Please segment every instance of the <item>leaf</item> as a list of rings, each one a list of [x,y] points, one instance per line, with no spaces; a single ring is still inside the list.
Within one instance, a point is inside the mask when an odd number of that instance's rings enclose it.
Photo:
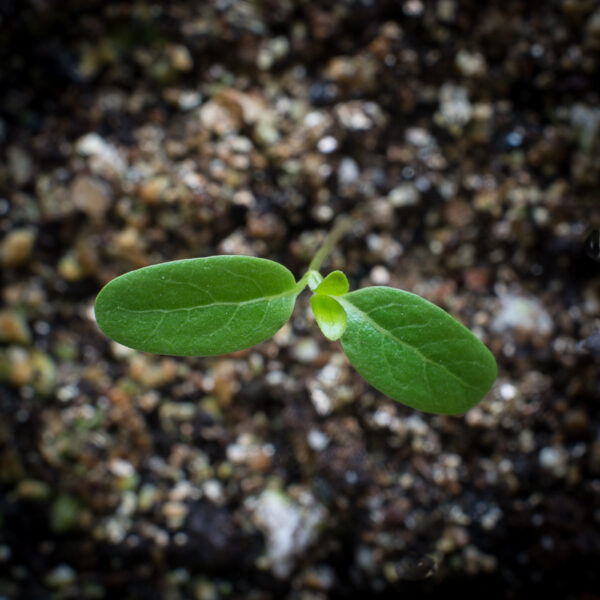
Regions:
[[[339,339],[342,335],[346,327],[347,319],[346,312],[336,300],[328,296],[320,295],[313,295],[310,300],[312,309],[318,324],[325,337],[333,341]]]
[[[337,270],[328,274],[314,290],[316,294],[330,295],[337,296],[342,295],[348,292],[349,286],[346,275],[341,271]]]
[[[250,347],[272,336],[290,318],[299,289],[291,272],[280,264],[265,259],[243,256],[215,256],[211,257],[175,261],[147,267],[127,273],[108,283],[101,291],[96,300],[95,309],[98,325],[112,339],[126,346],[148,352],[184,356],[207,356],[223,354]]]
[[[374,387],[388,396],[413,408],[428,412],[447,414],[461,414],[476,404],[489,390],[497,375],[496,362],[489,350],[466,328],[437,306],[411,293],[387,287],[371,287],[355,291],[338,298],[348,314],[347,327],[341,339],[342,346],[353,366]]]

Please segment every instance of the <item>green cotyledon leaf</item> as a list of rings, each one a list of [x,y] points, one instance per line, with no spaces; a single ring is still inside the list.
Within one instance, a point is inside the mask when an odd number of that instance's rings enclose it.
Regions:
[[[387,287],[371,287],[351,292],[336,298],[345,309],[348,317],[346,329],[341,339],[342,346],[353,366],[372,386],[388,396],[418,410],[441,414],[462,414],[479,402],[491,387],[497,376],[497,367],[494,357],[481,341],[466,328],[439,307],[411,293]]]
[[[349,284],[346,275],[338,270],[330,273],[326,276],[314,290],[315,294],[324,295],[333,295],[335,296],[342,295],[348,292]]]
[[[223,354],[247,348],[267,339],[277,332],[290,318],[299,289],[291,272],[281,265],[269,260],[245,256],[215,256],[175,261],[147,267],[127,273],[109,282],[100,292],[95,302],[95,313],[98,324],[105,334],[123,345],[147,352],[183,356],[209,356]]]

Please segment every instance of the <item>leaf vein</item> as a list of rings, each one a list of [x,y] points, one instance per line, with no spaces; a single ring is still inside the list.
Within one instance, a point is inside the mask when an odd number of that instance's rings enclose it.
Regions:
[[[402,346],[410,349],[418,355],[422,360],[447,373],[451,377],[463,385],[478,390],[478,386],[473,385],[462,379],[444,365],[437,363],[424,354],[416,347],[402,340],[380,325],[366,313],[343,297],[338,298],[345,305],[349,306],[350,310],[355,312],[358,316],[371,325],[378,332],[394,341],[398,344]]]

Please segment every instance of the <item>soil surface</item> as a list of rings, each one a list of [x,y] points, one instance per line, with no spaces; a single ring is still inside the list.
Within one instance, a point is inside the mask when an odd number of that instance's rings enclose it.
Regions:
[[[448,0],[213,0],[201,2],[2,0],[0,9],[0,598],[30,600],[127,598],[182,600],[434,597],[451,594],[481,598],[600,598],[600,258],[593,230],[600,228],[600,3],[595,0],[504,1]],[[321,336],[304,293],[291,320],[274,338],[246,351],[215,358],[177,358],[139,353],[113,343],[97,329],[93,301],[103,284],[129,270],[168,260],[219,254],[247,254],[280,261],[299,278],[338,214],[352,214],[355,224],[324,265],[347,273],[352,288],[385,284],[415,292],[444,308],[474,331],[496,355],[500,376],[485,400],[462,417],[441,417],[413,411],[375,392],[348,363],[340,345]]]

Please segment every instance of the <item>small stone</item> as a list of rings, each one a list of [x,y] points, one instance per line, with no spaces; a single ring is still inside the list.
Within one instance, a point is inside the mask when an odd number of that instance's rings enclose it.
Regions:
[[[173,45],[168,48],[167,51],[172,67],[178,71],[187,72],[193,69],[193,60],[188,48],[182,45]]]
[[[67,281],[72,282],[81,280],[85,275],[84,270],[74,254],[70,252],[63,257],[59,261],[57,270],[60,276]]]
[[[138,494],[137,503],[140,512],[145,513],[149,512],[152,508],[157,498],[158,491],[155,485],[148,483],[142,485],[140,490]]]
[[[154,389],[170,382],[176,377],[176,366],[174,361],[169,358],[165,358],[158,360],[154,357],[149,355],[135,354],[131,356],[128,371],[129,376],[140,384],[143,388],[150,389]]]
[[[517,388],[513,385],[509,383],[503,383],[499,389],[500,395],[504,401],[512,401],[516,397],[517,393]]]
[[[95,178],[84,175],[78,175],[71,185],[70,192],[74,205],[80,210],[85,213],[95,222],[101,222],[111,205],[110,188],[104,183]]]
[[[590,427],[590,419],[588,413],[582,409],[571,409],[566,414],[564,418],[564,425],[566,433],[571,437],[575,438],[587,435]]]
[[[165,517],[167,524],[170,529],[179,529],[183,524],[188,514],[188,508],[185,503],[177,501],[169,501],[164,504],[162,508],[163,516]]]
[[[435,145],[435,139],[426,129],[418,127],[411,127],[406,130],[405,137],[406,141],[412,145],[419,148],[423,148]]]
[[[31,341],[31,333],[27,322],[22,315],[13,310],[7,309],[0,311],[0,341],[10,343],[14,343],[22,345],[28,345]]]
[[[492,327],[495,331],[502,332],[510,328],[518,329],[531,334],[536,333],[543,336],[550,335],[554,327],[552,319],[547,311],[536,298],[510,294],[506,294],[501,297],[501,309],[493,320]]]
[[[490,277],[490,269],[484,266],[469,267],[464,273],[464,281],[467,288],[472,291],[484,291],[487,289]]]
[[[327,136],[318,141],[317,145],[318,151],[324,154],[329,154],[335,151],[338,147],[338,141],[332,136]]]
[[[196,108],[201,105],[202,100],[202,96],[199,92],[192,90],[183,90],[178,94],[177,101],[179,108],[184,111],[188,111],[192,110]]]
[[[139,482],[139,475],[131,463],[123,459],[115,458],[109,464],[109,469],[115,477],[114,488],[119,491],[126,491],[135,489]]]
[[[320,526],[325,516],[325,512],[308,491],[304,496],[301,503],[296,502],[283,493],[273,490],[266,490],[252,504],[254,518],[266,537],[267,552],[271,570],[276,577],[284,579],[292,572],[297,558],[301,556],[315,539]]]
[[[466,77],[477,77],[485,74],[487,67],[485,58],[481,53],[477,52],[472,53],[462,48],[456,55],[455,62],[457,69]]]
[[[70,565],[62,564],[56,567],[46,575],[45,582],[47,586],[54,589],[58,589],[66,587],[75,583],[76,579],[76,571]]]
[[[337,117],[341,125],[346,129],[353,131],[368,131],[378,125],[382,125],[386,120],[381,109],[375,102],[349,101],[351,102],[341,103],[336,106],[335,111]]]
[[[312,337],[305,337],[297,341],[292,347],[291,352],[295,360],[307,364],[313,363],[318,356],[320,351],[318,344]]]
[[[21,266],[28,262],[35,243],[35,232],[30,228],[22,228],[13,230],[6,235],[2,241],[0,249],[0,254],[3,266],[7,268],[13,268]]]
[[[378,265],[372,268],[370,275],[370,278],[374,285],[388,285],[390,281],[390,275],[389,271],[383,265]]]
[[[253,137],[257,143],[263,146],[269,146],[275,143],[279,140],[280,135],[276,125],[269,120],[264,119],[258,122],[254,128],[253,133]]]
[[[442,22],[452,23],[456,18],[457,4],[455,0],[439,0],[436,7],[436,15],[438,19]]]
[[[47,484],[41,481],[29,479],[27,479],[20,482],[17,488],[17,494],[20,499],[30,501],[43,501],[48,499],[51,494],[51,489]]]
[[[169,179],[164,176],[158,176],[140,184],[138,188],[138,195],[146,204],[151,205],[157,204],[162,199],[165,192],[169,186]]]
[[[257,58],[257,67],[262,70],[268,70],[279,60],[283,58],[288,54],[290,47],[289,41],[284,36],[279,36],[267,41],[266,45],[259,50]]]
[[[307,439],[308,445],[315,451],[319,452],[325,449],[329,445],[330,441],[328,436],[322,432],[316,429],[312,429],[308,432]]]
[[[541,468],[551,473],[558,478],[564,477],[567,469],[567,457],[564,450],[562,448],[554,447],[545,447],[540,450],[539,455],[539,463]]]
[[[360,175],[360,170],[358,165],[354,159],[346,157],[341,161],[337,171],[337,177],[340,185],[350,185],[356,182]]]
[[[218,600],[221,596],[217,587],[215,584],[207,579],[202,579],[196,583],[194,587],[194,596],[195,600]]]
[[[51,507],[50,514],[50,528],[56,533],[61,534],[72,530],[78,525],[79,521],[81,507],[79,502],[71,496],[65,495],[60,495],[54,502]]]
[[[471,120],[473,109],[468,97],[467,88],[449,83],[445,83],[440,89],[439,95],[440,107],[440,112],[442,119],[442,123],[451,127],[454,126],[461,128]]]
[[[33,352],[30,359],[31,375],[31,383],[35,392],[42,396],[50,396],[54,391],[56,386],[57,374],[57,368],[50,355],[43,352]]]
[[[241,127],[242,123],[242,113],[237,111],[231,110],[215,100],[208,100],[199,110],[199,115],[200,121],[206,129],[221,136],[238,131]]]
[[[390,191],[387,197],[392,206],[397,207],[413,206],[419,203],[420,197],[419,192],[413,184],[409,183],[403,183]]]
[[[80,138],[77,142],[76,147],[79,154],[88,157],[91,169],[98,174],[109,178],[120,177],[125,174],[126,166],[125,162],[121,157],[116,147],[109,143],[96,133],[88,133]]]
[[[31,179],[33,172],[33,165],[32,160],[29,154],[19,146],[10,146],[7,151],[7,156],[10,172],[15,183],[19,186],[26,184]]]
[[[374,57],[364,54],[354,56],[338,56],[331,59],[326,68],[325,74],[328,79],[342,86],[353,90],[355,94],[367,93],[375,88],[377,84],[377,75],[379,71],[379,65]]]

